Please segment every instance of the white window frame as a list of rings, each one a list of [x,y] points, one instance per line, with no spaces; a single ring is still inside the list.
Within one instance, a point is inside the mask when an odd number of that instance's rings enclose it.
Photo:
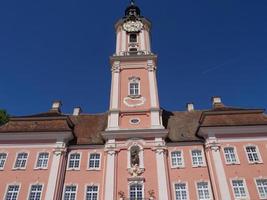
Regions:
[[[16,154],[15,161],[13,165],[13,170],[25,170],[27,166],[28,161],[30,154],[28,151],[20,151],[22,152],[17,152]],[[18,157],[19,154],[23,154],[21,153],[26,153],[27,154],[26,163],[25,161],[25,166],[23,167],[16,167],[16,164]]]
[[[138,146],[140,150],[139,153],[139,160],[140,158],[139,163],[140,161],[139,165],[140,170],[141,169],[145,169],[144,162],[144,150],[143,146],[142,146],[139,144],[135,144],[137,143],[133,144],[128,147],[127,156],[127,168],[130,169],[131,167],[131,148],[134,146]]]
[[[82,158],[82,152],[75,152],[77,151],[69,153],[68,157],[67,166],[67,170],[73,171],[77,170],[81,170],[80,169]],[[80,156],[79,162],[79,166],[77,167],[70,167],[69,164],[70,160],[70,156],[74,154],[79,154]]]
[[[85,184],[84,197],[84,199],[86,199],[87,191],[87,187],[97,186],[98,187],[97,196],[97,200],[101,199],[100,198],[100,185],[98,184],[91,183],[89,184]]]
[[[35,168],[33,169],[48,169],[50,156],[50,152],[46,151],[41,151],[37,153],[36,161],[35,162],[35,166],[34,164]],[[40,154],[42,154],[43,153],[47,153],[48,155],[47,162],[47,166],[45,167],[41,166],[43,167],[37,167],[38,162]]]
[[[6,185],[5,194],[4,192],[3,200],[6,200],[7,195],[9,187],[10,186],[15,186],[13,185],[19,186],[17,198],[16,200],[19,200],[19,197],[21,188],[21,184],[19,183],[13,182],[15,183],[10,183]]]
[[[92,171],[96,171],[94,170],[98,171],[101,170],[101,165],[102,153],[100,152],[94,151],[96,152],[89,152],[88,155],[87,166],[87,170]],[[99,159],[99,167],[90,167],[90,158],[91,154],[99,154],[100,158]]]
[[[142,197],[144,200],[145,196],[145,185],[143,181],[132,181],[128,182],[128,199],[130,200],[130,194],[131,190],[130,192],[130,187],[133,185],[138,184],[142,185]]]
[[[213,200],[213,194],[211,188],[210,182],[207,180],[199,180],[195,182],[195,184],[196,192],[198,200]],[[202,183],[203,182],[208,184],[208,190],[210,198],[206,199],[200,199],[198,191],[198,183]]]
[[[244,150],[247,158],[248,163],[251,164],[259,164],[263,163],[263,162],[259,149],[257,145],[253,144],[248,144],[244,146]],[[246,147],[247,148],[248,147],[255,147],[255,148],[259,161],[250,161],[249,158],[247,151]]]
[[[5,159],[2,167],[0,167],[0,171],[4,170],[8,157],[8,152],[2,151],[1,150],[0,154],[6,154],[6,158]]]
[[[231,146],[230,145],[223,147],[223,152],[222,152],[224,156],[225,162],[225,164],[230,165],[240,164],[240,161],[238,155],[237,150],[235,146]],[[226,149],[228,148],[233,148],[234,153],[236,161],[237,162],[231,162],[233,161],[229,162],[228,162],[226,157],[225,150]]]
[[[266,180],[267,182],[267,177],[257,177],[259,178],[254,178],[255,185],[257,189],[258,193],[259,199],[267,199],[267,192],[266,194],[263,198],[261,195],[257,184],[257,180]]]
[[[62,200],[66,199],[65,198],[65,193],[66,187],[71,186],[75,186],[76,187],[75,196],[75,200],[77,199],[78,189],[78,184],[75,184],[71,183],[69,184],[65,184],[64,187],[63,191]]]
[[[170,151],[169,155],[170,159],[170,162],[171,168],[175,169],[176,168],[185,168],[184,155],[183,150],[177,149]],[[176,153],[174,152],[180,152],[181,154],[181,165],[177,165],[179,164],[176,165],[173,165],[172,158],[173,160],[172,155],[172,153]]]
[[[128,96],[131,97],[139,97],[141,94],[141,79],[138,77],[132,76],[134,77],[129,77],[128,88]],[[137,83],[138,85],[138,94],[131,94],[130,89],[130,87],[132,83]]]
[[[181,180],[178,181],[173,183],[173,199],[176,200],[177,196],[176,198],[176,185],[179,184],[185,184],[186,188],[187,200],[190,200],[190,196],[189,192],[188,183],[183,181],[179,181]]]
[[[246,184],[246,180],[243,178],[232,178],[231,180],[230,178],[230,183],[232,190],[233,196],[235,199],[236,200],[248,200],[250,199],[248,189]],[[233,185],[233,181],[243,181],[244,187],[244,188],[246,195],[245,197],[236,197]]]
[[[42,188],[40,196],[40,200],[42,200],[42,196],[44,189],[44,184],[40,183],[33,183],[31,184],[30,184],[28,192],[28,194],[27,198],[28,196],[27,200],[31,199],[30,198],[31,190],[32,186],[38,185],[42,186]]]
[[[197,148],[193,149],[191,149],[190,152],[192,167],[194,168],[201,167],[205,167],[206,165],[205,157],[203,149]],[[192,155],[193,151],[201,151],[202,161],[203,159],[203,164],[194,164],[193,161],[193,153]]]

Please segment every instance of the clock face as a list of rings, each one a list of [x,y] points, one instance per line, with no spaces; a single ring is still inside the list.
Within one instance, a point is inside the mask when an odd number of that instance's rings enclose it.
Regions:
[[[123,26],[124,30],[128,32],[137,32],[141,31],[143,27],[143,23],[140,21],[128,21],[124,23]]]

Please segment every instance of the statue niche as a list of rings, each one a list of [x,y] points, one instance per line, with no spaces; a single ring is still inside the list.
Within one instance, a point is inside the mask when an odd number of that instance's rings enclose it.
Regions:
[[[140,148],[139,146],[134,146],[130,148],[132,149],[130,151],[131,159],[131,167],[138,166],[140,166],[140,160],[139,156]]]

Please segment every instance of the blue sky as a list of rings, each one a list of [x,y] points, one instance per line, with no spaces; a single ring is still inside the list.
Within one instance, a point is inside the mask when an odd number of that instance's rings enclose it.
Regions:
[[[67,113],[72,112],[73,107],[78,105],[82,107],[85,112],[92,113],[103,112],[108,109],[110,84],[110,74],[109,57],[115,51],[115,35],[113,25],[123,14],[125,7],[129,4],[127,0],[92,1],[86,0],[52,0],[41,1],[31,0],[9,0],[0,2],[0,67],[1,71],[0,86],[0,108],[5,108],[13,115],[23,115],[46,111],[50,108],[52,100],[59,99],[63,101],[63,111]],[[242,107],[267,108],[267,1],[261,0],[230,0],[218,1],[210,0],[194,1],[190,0],[184,1],[170,0],[166,1],[136,0],[143,14],[153,22],[152,41],[153,51],[159,55],[158,72],[158,81],[161,107],[171,110],[184,110],[186,102],[194,102],[197,109],[211,108],[210,97],[217,95],[221,96],[226,105]]]

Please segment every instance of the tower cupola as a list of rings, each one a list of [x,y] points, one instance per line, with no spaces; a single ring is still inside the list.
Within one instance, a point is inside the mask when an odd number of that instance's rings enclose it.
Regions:
[[[151,24],[150,21],[145,18],[146,17],[141,16],[141,12],[140,8],[136,5],[134,1],[131,1],[131,3],[125,10],[125,15],[119,20],[118,21],[115,26],[117,38],[116,49],[116,55],[119,56],[143,55],[147,55],[151,54],[150,35],[151,28]]]

